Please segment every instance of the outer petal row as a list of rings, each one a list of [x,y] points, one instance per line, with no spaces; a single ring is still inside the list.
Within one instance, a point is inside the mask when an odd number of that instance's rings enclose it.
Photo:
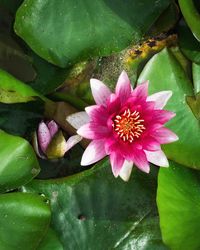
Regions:
[[[168,167],[169,165],[168,161],[163,151],[161,150],[157,151],[145,151],[146,156],[148,161],[158,166],[163,167]]]
[[[94,163],[100,160],[106,156],[106,153],[104,147],[104,140],[93,140],[88,146],[84,152],[82,157],[81,164],[82,166],[86,166]]]
[[[172,91],[162,91],[151,95],[147,97],[147,101],[154,101],[155,103],[155,107],[153,108],[158,109],[162,109],[166,104],[172,95]]]
[[[88,115],[85,111],[80,111],[82,112],[79,112],[72,114],[68,116],[67,115],[66,121],[72,126],[76,129],[78,129],[85,124],[89,122],[90,119]]]
[[[97,105],[106,105],[107,98],[111,95],[111,92],[109,88],[102,82],[96,79],[92,79],[91,78],[90,83],[92,94]]]
[[[122,71],[122,72],[119,77],[116,85],[115,92],[117,96],[121,99],[121,103],[122,102],[126,101],[129,96],[130,98],[131,90],[131,84],[127,74],[125,71]]]
[[[173,142],[178,140],[179,139],[177,135],[167,128],[163,127],[160,128],[152,132],[152,136],[161,144],[165,144]]]

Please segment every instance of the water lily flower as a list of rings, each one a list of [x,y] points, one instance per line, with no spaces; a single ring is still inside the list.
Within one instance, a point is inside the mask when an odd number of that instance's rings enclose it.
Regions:
[[[66,140],[61,130],[55,121],[52,120],[47,122],[41,121],[38,127],[37,133],[35,133],[34,138],[34,146],[35,150],[39,157],[44,158],[49,158],[51,159],[63,157],[65,153],[81,140],[83,138],[79,135],[74,135],[70,137],[66,142]]]
[[[92,140],[86,149],[82,157],[81,166],[89,165],[94,163],[109,155],[113,174],[116,177],[120,176],[125,181],[129,180],[133,165],[145,172],[149,174],[150,168],[149,162],[161,167],[166,167],[170,164],[161,148],[161,144],[171,143],[178,140],[178,136],[163,125],[174,117],[175,113],[163,109],[163,108],[173,93],[170,91],[164,91],[148,96],[148,82],[145,82],[134,89],[132,87],[129,78],[124,70],[118,78],[114,94],[103,82],[96,79],[91,79],[90,83],[92,92],[96,105],[90,106],[85,109],[89,118],[89,122],[80,127],[77,131],[78,134],[85,138]],[[70,121],[72,117],[67,118]],[[74,120],[76,115],[74,113]]]

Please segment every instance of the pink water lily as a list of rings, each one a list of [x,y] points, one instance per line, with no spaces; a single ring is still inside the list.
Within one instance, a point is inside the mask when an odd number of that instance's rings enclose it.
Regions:
[[[132,87],[129,78],[124,70],[120,76],[116,85],[115,93],[112,93],[110,89],[102,82],[92,78],[90,82],[92,92],[96,105],[87,107],[86,112],[89,117],[89,122],[78,129],[77,133],[83,137],[92,140],[86,149],[82,157],[81,165],[90,165],[109,155],[113,173],[115,177],[119,176],[126,181],[129,179],[133,165],[143,171],[148,173],[150,170],[149,162],[162,167],[168,167],[168,161],[160,145],[173,142],[178,140],[177,134],[162,126],[176,115],[172,111],[162,110],[173,93],[170,91],[164,91],[148,96],[148,82],[145,82],[134,89]]]

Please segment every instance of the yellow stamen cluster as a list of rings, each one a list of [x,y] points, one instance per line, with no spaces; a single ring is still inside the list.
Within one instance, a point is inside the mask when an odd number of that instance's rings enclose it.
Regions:
[[[113,125],[114,130],[125,143],[127,141],[131,143],[133,142],[135,138],[139,138],[142,133],[145,129],[145,126],[143,125],[144,121],[143,119],[140,119],[140,113],[137,111],[132,112],[130,109],[126,109],[121,115],[116,115],[113,121],[112,127]]]

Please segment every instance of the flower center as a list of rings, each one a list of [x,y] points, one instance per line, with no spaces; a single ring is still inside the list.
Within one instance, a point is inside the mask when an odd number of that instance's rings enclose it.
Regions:
[[[145,129],[145,126],[143,125],[144,121],[143,119],[140,119],[140,113],[137,111],[132,112],[130,109],[126,109],[121,115],[116,115],[113,121],[112,127],[113,125],[114,130],[124,142],[127,141],[131,143],[133,142],[135,138],[139,138]]]

